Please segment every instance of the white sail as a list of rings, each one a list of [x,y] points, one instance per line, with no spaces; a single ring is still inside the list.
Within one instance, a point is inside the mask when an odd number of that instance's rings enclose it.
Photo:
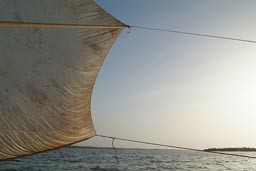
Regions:
[[[96,5],[90,0],[0,0],[0,21],[7,22],[26,22],[47,23],[76,24],[100,26],[117,26],[117,28],[90,28],[86,29],[68,28],[19,27],[0,27],[0,160],[4,160],[9,159],[53,149],[89,138],[95,135],[95,131],[93,126],[90,109],[92,92],[96,77],[106,55],[117,37],[122,30],[123,23],[119,22]]]

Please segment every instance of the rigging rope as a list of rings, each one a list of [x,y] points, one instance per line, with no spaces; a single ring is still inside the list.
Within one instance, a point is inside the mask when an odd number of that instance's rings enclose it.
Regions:
[[[102,25],[94,25],[78,24],[74,24],[50,23],[45,23],[27,22],[10,22],[0,21],[0,27],[30,27],[47,28],[65,28],[88,29],[92,28],[97,29],[101,29],[105,28],[109,29],[122,28],[129,28],[129,26],[125,25],[120,26]]]
[[[140,26],[129,26],[132,28],[137,28],[149,30],[156,31],[167,32],[181,34],[197,36],[204,37],[214,38],[218,39],[222,39],[234,41],[237,41],[249,43],[256,43],[256,41],[255,40],[251,40],[245,39],[237,38],[222,36],[207,34],[198,33],[190,32],[181,31],[175,30],[171,30],[165,29],[155,28]]]
[[[114,145],[115,138],[113,136],[112,141],[112,146],[114,150],[115,156],[115,160],[116,158],[117,163],[119,163],[119,161],[116,149]]]
[[[247,158],[256,159],[256,157],[252,156],[237,154],[228,153],[213,151],[207,151],[199,149],[184,147],[172,145],[168,145],[164,144],[150,142],[138,140],[122,138],[117,137],[109,136],[104,135],[96,134],[96,136],[104,138],[107,138],[112,139],[112,146],[113,144],[113,140],[115,139],[123,141],[138,143],[143,144],[158,146],[172,148],[186,150],[201,152],[207,153],[211,153],[215,154],[231,156]],[[115,153],[116,155],[116,152]],[[119,163],[119,160],[118,161]]]
[[[256,40],[252,40],[239,38],[235,38],[231,37],[214,35],[208,34],[197,33],[193,32],[189,32],[176,30],[166,29],[156,28],[141,26],[131,26],[127,25],[119,26],[97,25],[91,25],[75,24],[49,23],[45,23],[25,22],[16,22],[0,21],[0,27],[34,27],[53,28],[80,28],[84,29],[87,28],[128,28],[129,30],[132,28],[136,28],[149,30],[156,31],[166,32],[173,33],[196,36],[213,38],[220,39],[235,41],[237,41],[249,43],[256,43]]]

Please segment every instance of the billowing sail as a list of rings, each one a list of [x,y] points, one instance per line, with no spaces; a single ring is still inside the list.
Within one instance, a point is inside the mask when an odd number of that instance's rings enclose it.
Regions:
[[[106,55],[117,37],[125,25],[114,18],[100,8],[90,0],[0,0],[0,22],[23,22],[73,24],[95,26],[95,28],[69,28],[19,27],[0,27],[0,160],[9,159],[53,149],[89,138],[95,135],[95,131],[93,125],[90,110],[92,92],[96,77]]]

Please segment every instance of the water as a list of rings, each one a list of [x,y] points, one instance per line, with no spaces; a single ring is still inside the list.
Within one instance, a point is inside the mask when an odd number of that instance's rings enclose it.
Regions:
[[[54,151],[48,152],[26,157],[12,161],[0,162],[0,171],[137,171],[191,171],[224,171],[228,170],[247,171],[256,170],[256,159],[243,158],[213,154],[195,152],[174,150],[130,150],[118,149],[117,151],[120,162],[119,164],[114,157],[114,153],[113,149],[98,149],[76,148],[64,148]],[[256,156],[256,152],[244,152],[243,154],[254,156]]]

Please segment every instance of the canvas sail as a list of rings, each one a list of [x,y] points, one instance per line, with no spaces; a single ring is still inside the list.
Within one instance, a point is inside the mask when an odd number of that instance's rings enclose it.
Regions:
[[[93,126],[90,109],[92,92],[96,77],[106,55],[121,31],[124,24],[115,19],[96,5],[90,0],[0,0],[0,21],[15,22],[28,22],[45,23],[76,24],[100,26],[114,26],[109,28],[90,28],[86,29],[70,28],[17,27],[0,27],[0,160],[9,159],[53,149],[80,141],[91,137],[95,135],[95,131]]]

